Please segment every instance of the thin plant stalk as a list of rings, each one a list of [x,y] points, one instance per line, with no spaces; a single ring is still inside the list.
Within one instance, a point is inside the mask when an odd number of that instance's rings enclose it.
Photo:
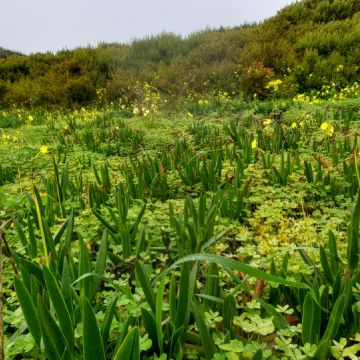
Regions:
[[[38,201],[37,196],[34,197],[34,198],[39,225],[40,232],[42,241],[43,249],[45,260],[46,266],[49,267],[49,258],[47,246],[45,236],[44,230],[43,228],[42,217]],[[33,188],[33,192],[35,193],[34,186]]]

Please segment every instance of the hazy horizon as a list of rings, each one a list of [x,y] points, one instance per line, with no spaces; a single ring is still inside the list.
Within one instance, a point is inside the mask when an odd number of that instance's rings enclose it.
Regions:
[[[240,26],[245,23],[259,22],[276,14],[279,9],[295,1],[291,0],[223,0],[220,5],[218,1],[210,0],[198,0],[194,1],[186,0],[176,3],[163,0],[154,0],[150,3],[139,0],[118,2],[114,0],[109,0],[105,3],[98,0],[79,0],[75,3],[69,0],[34,0],[30,1],[18,0],[13,0],[2,5],[4,17],[0,23],[0,47],[26,54],[49,51],[53,52],[85,46],[95,46],[102,42],[111,43],[126,43],[149,36],[157,35],[163,32],[169,32],[184,36],[208,28],[212,28]]]

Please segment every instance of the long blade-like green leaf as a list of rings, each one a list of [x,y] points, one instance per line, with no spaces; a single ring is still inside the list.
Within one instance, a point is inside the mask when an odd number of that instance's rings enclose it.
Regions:
[[[163,348],[162,323],[162,308],[163,304],[164,288],[164,282],[165,278],[163,278],[160,282],[157,294],[156,295],[156,313],[155,317],[156,323],[156,329],[158,341],[159,348],[161,353],[163,352]]]
[[[302,336],[303,344],[314,344],[318,342],[318,338],[316,342],[313,333],[314,319],[317,314],[316,315],[316,310],[319,311],[319,309],[315,309],[315,303],[311,296],[310,292],[306,294],[305,300],[303,305],[302,326]]]
[[[70,359],[68,353],[68,349],[66,339],[45,305],[43,300],[39,296],[37,306],[41,326],[42,336],[47,354],[49,359]]]
[[[29,292],[23,282],[17,277],[15,277],[14,281],[16,293],[22,310],[30,332],[34,339],[36,344],[40,347],[41,335],[41,331],[40,324],[38,316],[35,305],[31,296]]]
[[[118,300],[118,296],[115,296],[113,300],[111,302],[106,311],[103,323],[101,329],[101,335],[103,343],[104,348],[106,348],[106,345],[108,340],[111,324],[115,313],[117,300]]]
[[[55,277],[49,269],[44,265],[43,271],[45,282],[54,308],[59,321],[60,327],[66,339],[68,346],[68,348],[72,353],[74,345],[74,332],[70,315],[64,298],[56,280]]]
[[[320,359],[328,359],[328,355],[330,347],[331,341],[336,335],[340,325],[343,315],[345,307],[345,301],[346,299],[344,293],[338,297],[335,303],[332,310],[328,323],[323,336],[318,346],[318,348],[315,354],[315,358]]]
[[[223,267],[227,267],[233,270],[237,270],[254,277],[263,279],[263,280],[275,283],[297,288],[308,289],[309,287],[307,284],[300,282],[289,280],[270,274],[264,272],[255,268],[232,259],[226,258],[218,255],[204,254],[195,254],[186,256],[177,261],[168,268],[161,273],[153,282],[159,281],[159,279],[165,276],[174,269],[180,265],[189,262],[200,261],[204,261],[213,262]]]
[[[83,296],[82,302],[83,302],[83,358],[85,360],[91,360],[95,359],[100,360],[105,360],[105,355],[104,348],[98,325],[95,316],[94,312],[90,303],[87,297]]]
[[[96,262],[94,270],[94,274],[99,275],[94,277],[92,283],[91,292],[89,297],[90,299],[94,298],[99,288],[100,283],[106,267],[106,261],[108,245],[108,237],[106,229],[103,233],[103,234],[99,250],[97,254]]]
[[[139,333],[139,328],[137,327],[133,327],[128,334],[113,358],[113,360],[139,360],[140,358],[139,339],[140,334]]]
[[[202,314],[201,310],[195,301],[192,301],[192,306],[194,313],[196,321],[196,323],[200,333],[201,342],[203,346],[206,358],[207,359],[212,359],[215,353],[214,346],[212,339],[203,314]]]
[[[139,281],[144,293],[146,299],[150,307],[154,314],[156,313],[156,304],[154,292],[153,292],[151,284],[146,274],[146,271],[144,265],[141,261],[137,259],[136,262],[136,273]]]

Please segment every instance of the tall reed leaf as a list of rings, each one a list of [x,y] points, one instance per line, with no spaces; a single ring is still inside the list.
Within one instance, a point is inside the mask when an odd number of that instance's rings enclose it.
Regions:
[[[90,360],[94,359],[101,360],[105,360],[105,355],[104,348],[98,325],[95,316],[93,309],[87,297],[83,296],[82,300],[83,312],[82,310],[83,330],[83,356],[84,360]]]
[[[48,268],[44,266],[43,271],[45,282],[54,308],[59,321],[60,327],[66,339],[68,345],[68,349],[72,352],[74,345],[73,328],[71,318],[65,300],[56,280],[55,276],[52,273]]]
[[[113,358],[113,360],[140,360],[139,335],[140,337],[139,329],[138,327],[134,327],[128,334],[118,350],[115,354]]]
[[[17,277],[15,277],[14,281],[16,293],[22,310],[30,332],[35,341],[35,343],[40,347],[41,335],[41,331],[40,324],[38,316],[35,305],[33,301],[32,297],[23,282]]]
[[[203,314],[200,308],[196,302],[192,300],[192,308],[195,316],[196,322],[198,328],[200,333],[201,343],[203,347],[205,353],[206,359],[212,359],[214,355],[214,345],[208,328]]]
[[[156,313],[156,304],[154,292],[153,292],[151,284],[146,273],[145,267],[143,263],[139,260],[137,258],[136,263],[136,273],[141,286],[144,292],[145,297],[153,313]]]
[[[48,359],[71,359],[68,349],[67,343],[64,335],[53,318],[46,306],[43,299],[39,297],[37,305],[38,311],[41,327],[42,336],[44,343],[46,352],[48,356]]]
[[[223,257],[218,255],[204,254],[195,254],[186,256],[177,261],[168,268],[161,273],[154,281],[155,282],[166,275],[180,265],[185,263],[197,261],[202,261],[213,262],[225,268],[227,267],[232,270],[236,270],[263,280],[296,288],[304,289],[308,289],[309,287],[307,284],[300,282],[289,280],[270,274],[264,272],[242,263],[235,260]]]

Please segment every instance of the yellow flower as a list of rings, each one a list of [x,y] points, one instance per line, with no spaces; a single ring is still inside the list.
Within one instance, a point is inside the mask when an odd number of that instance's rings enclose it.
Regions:
[[[334,131],[334,127],[331,125],[330,124],[326,132],[326,133],[329,137],[333,136]]]
[[[266,89],[273,90],[275,92],[277,92],[279,89],[279,87],[282,83],[283,82],[279,79],[278,79],[270,81],[266,86]]]
[[[293,122],[291,126],[293,128],[297,128],[297,123],[295,122]]]
[[[251,144],[251,148],[254,149],[258,148],[257,147],[257,139],[254,139]]]
[[[33,121],[33,116],[32,115],[28,115],[28,121],[31,121],[29,122]]]
[[[263,125],[266,126],[270,125],[272,122],[272,120],[271,119],[267,119],[263,121]]]
[[[304,126],[304,121],[300,121],[299,125],[302,127]]]
[[[193,114],[190,112],[187,113],[188,117],[189,117],[193,118]]]
[[[43,145],[43,146],[40,147],[40,153],[42,154],[46,154],[48,151],[48,147]]]
[[[324,131],[327,130],[328,126],[329,128],[329,124],[327,122],[323,122],[325,123],[322,123],[320,127],[322,131],[323,129]]]
[[[334,131],[334,127],[326,122],[325,122],[321,124],[320,128],[324,131],[325,135],[329,136],[329,137],[333,136]]]
[[[134,115],[138,115],[140,112],[140,110],[136,107],[134,107],[133,112]]]

